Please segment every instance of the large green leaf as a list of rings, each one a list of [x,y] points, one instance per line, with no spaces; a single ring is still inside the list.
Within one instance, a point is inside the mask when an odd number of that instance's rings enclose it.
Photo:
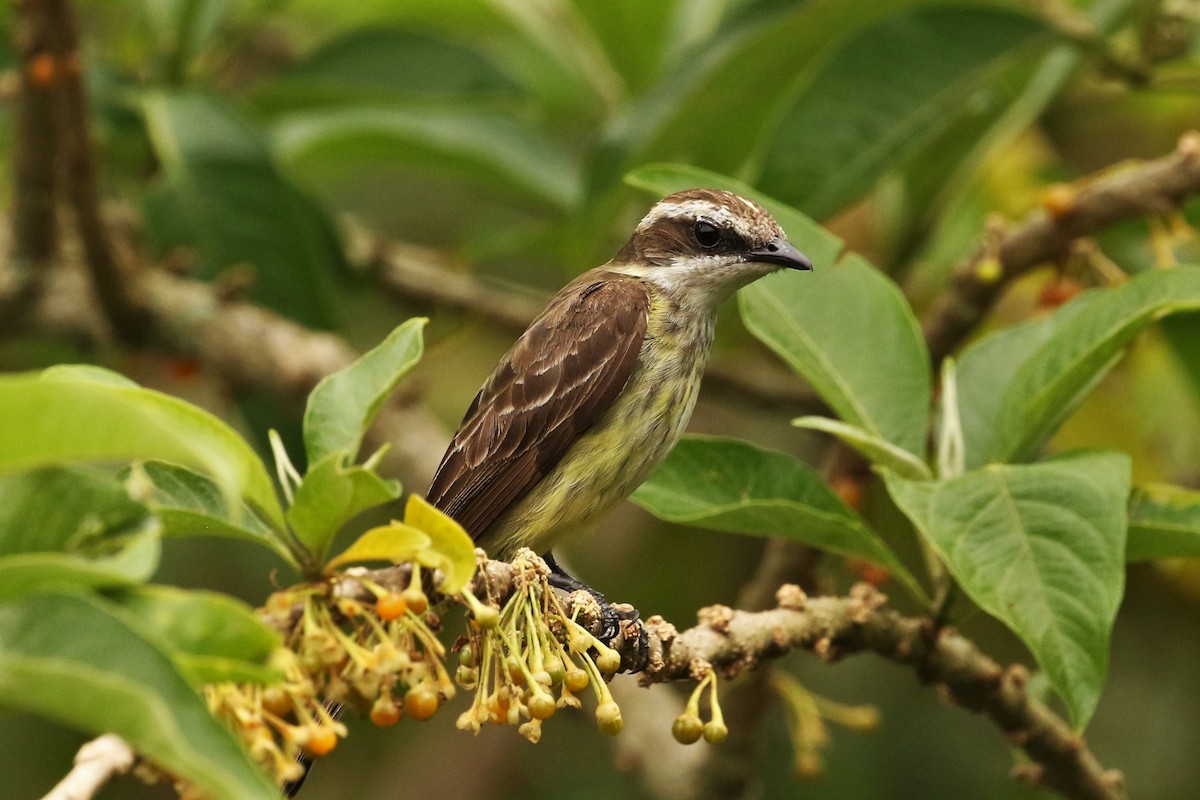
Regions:
[[[802,375],[843,420],[920,457],[925,453],[931,390],[929,358],[915,318],[895,283],[861,258],[853,254],[833,266],[802,277],[774,274],[739,292],[740,309],[747,328]]]
[[[285,114],[274,123],[272,131],[281,157],[298,168],[318,162],[329,164],[391,163],[433,168],[485,183],[495,184],[558,209],[568,209],[576,203],[581,191],[580,169],[556,142],[510,113],[458,103],[378,102],[344,106],[327,106]]]
[[[1111,628],[1123,593],[1126,520],[1130,462],[1124,454],[1091,452],[1059,458],[1031,465],[991,465],[946,481],[911,481],[886,472],[886,483],[893,498],[935,550],[959,585],[981,608],[1001,620],[1024,641],[1067,706],[1075,726],[1082,730],[1093,713],[1106,675]]]
[[[121,484],[108,475],[76,468],[50,467],[13,475],[0,475],[0,600],[35,591],[46,586],[68,584],[96,587],[126,586],[147,580],[158,566],[160,551],[158,525],[145,506],[131,499]]]
[[[1088,55],[1073,42],[1056,45],[1043,55],[1037,48],[991,76],[983,76],[984,84],[960,107],[953,122],[920,146],[920,150],[903,165],[902,202],[886,210],[889,225],[901,251],[916,241],[933,239],[933,249],[960,243],[952,254],[935,253],[924,247],[923,262],[931,262],[926,272],[936,274],[939,288],[949,276],[945,270],[961,259],[967,246],[974,246],[977,232],[983,224],[983,211],[971,214],[970,233],[962,234],[960,225],[965,223],[963,209],[972,205],[967,192],[979,191],[978,172],[980,165],[1029,129]],[[1101,35],[1109,35],[1137,0],[1097,0],[1084,10]],[[915,297],[912,284],[906,286],[910,299]]]
[[[1200,309],[1200,268],[1190,266],[1144,273],[1090,301],[1084,310],[1071,309],[1075,301],[1057,312],[1071,317],[1056,326],[1052,336],[1027,358],[1007,385],[993,423],[994,430],[987,453],[988,461],[1015,461],[1033,458],[1049,438],[1070,415],[1114,363],[1130,340],[1148,325],[1169,314]]]
[[[189,469],[160,461],[150,461],[136,465],[126,472],[126,482],[155,513],[161,523],[163,536],[217,536],[249,541],[267,547],[295,566],[296,561],[285,535],[264,522],[254,510],[242,504],[241,508],[231,507],[222,495],[219,486],[210,479]]]
[[[1127,561],[1139,561],[1160,558],[1185,557],[1200,557],[1200,491],[1164,484],[1149,484],[1135,487],[1129,501]]]
[[[588,0],[572,0],[571,7],[586,20],[587,26],[598,41],[611,65],[621,76],[627,87],[635,93],[650,85],[660,69],[673,27],[679,26],[676,18],[682,4],[677,0],[657,0],[653,3],[642,0],[609,0],[599,3]],[[692,13],[695,9],[687,8],[685,12]]]
[[[803,251],[819,271],[831,266],[843,249],[843,241],[805,215],[738,180],[705,170],[683,164],[649,164],[632,171],[624,177],[627,183],[659,197],[683,190],[698,187],[717,188],[732,192],[756,201],[770,212],[788,235],[789,240]]]
[[[962,425],[967,468],[981,467],[987,462],[1006,391],[1023,365],[1044,345],[1055,336],[1063,324],[1084,310],[1094,300],[1103,295],[1098,290],[1082,294],[1050,315],[1003,327],[971,343],[956,361],[956,370],[960,420]]]
[[[117,606],[89,596],[60,593],[34,595],[0,605],[0,705],[39,714],[94,734],[116,733],[140,753],[169,772],[194,784],[212,800],[276,800],[279,791],[251,761],[228,732],[209,712],[200,694],[180,675],[168,654],[152,639],[154,634]]]
[[[498,97],[510,97],[519,93],[518,85],[479,49],[446,38],[399,28],[363,26],[352,28],[336,37],[271,81],[254,89],[256,106],[275,110],[307,106],[315,102],[343,104],[390,98],[454,99],[469,102]]]
[[[315,571],[321,566],[328,548],[343,524],[364,511],[396,499],[400,493],[399,482],[381,479],[371,466],[349,466],[344,464],[345,452],[334,452],[312,465],[297,488],[294,500],[287,513],[287,518],[298,540],[314,556],[313,563],[304,564],[311,571]]]
[[[428,320],[415,317],[400,325],[381,343],[345,368],[325,377],[309,395],[304,418],[304,436],[308,463],[313,466],[331,453],[344,453],[351,459],[356,456],[364,434],[394,387],[420,360],[423,350],[422,331]]]
[[[760,187],[818,218],[830,216],[864,193],[886,170],[895,167],[950,122],[973,92],[985,84],[992,71],[1031,43],[1048,38],[1043,23],[1031,17],[996,7],[958,5],[905,11],[862,31],[816,72],[795,97],[791,99],[765,150]]]
[[[866,523],[836,497],[816,472],[807,465],[783,453],[761,449],[741,440],[694,436],[686,436],[676,446],[661,467],[633,494],[633,501],[664,520],[715,530],[791,539],[818,548],[883,566],[917,597],[923,597],[922,589],[909,571]]]
[[[229,502],[238,497],[246,499],[270,521],[282,528],[283,515],[264,464],[243,438],[214,416],[178,398],[136,386],[101,381],[74,371],[52,370],[41,375],[30,373],[0,376],[0,414],[6,421],[0,428],[0,473],[24,470],[69,461],[126,462],[139,459],[157,459],[194,467],[214,478]]]
[[[168,645],[171,656],[186,672],[198,689],[201,684],[230,681],[263,683],[278,680],[281,676],[267,665],[268,659],[282,643],[278,632],[264,624],[249,606],[238,600],[221,594],[163,586],[143,586],[115,593],[113,599],[151,628]]]
[[[189,245],[198,249],[201,259],[196,268],[201,277],[210,278],[233,266],[248,264],[254,268],[254,282],[249,293],[257,300],[306,325],[329,326],[332,322],[331,277],[345,265],[344,256],[331,221],[319,206],[277,169],[263,133],[227,102],[215,96],[191,92],[149,94],[142,103],[151,143],[164,179],[147,196],[146,214],[150,231],[161,246]]]
[[[677,16],[665,74],[654,83],[632,97],[607,128],[592,179],[601,185],[616,178],[626,169],[643,161],[674,157],[687,152],[689,162],[729,174],[742,174],[762,157],[756,144],[766,127],[778,117],[783,102],[796,93],[798,81],[808,85],[816,71],[849,39],[881,19],[908,7],[937,4],[944,0],[894,0],[890,2],[847,2],[843,0],[809,0],[803,3],[778,3],[746,13],[711,3],[696,3]]]

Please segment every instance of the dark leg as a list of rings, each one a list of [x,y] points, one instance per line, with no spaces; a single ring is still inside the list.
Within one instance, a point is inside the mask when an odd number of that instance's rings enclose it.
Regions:
[[[582,589],[592,595],[602,606],[606,605],[605,596],[568,573],[565,569],[558,564],[552,553],[548,551],[541,556],[551,571],[548,581],[552,587],[568,592],[573,592]]]
[[[640,614],[636,608],[626,606],[626,610],[617,609],[607,602],[604,595],[566,572],[557,562],[550,551],[541,556],[551,571],[548,581],[551,586],[567,592],[573,592],[582,589],[594,597],[601,606],[601,632],[598,638],[609,644],[621,634],[621,623],[625,621],[640,622]],[[640,631],[639,652],[648,656],[646,631],[639,626]],[[645,667],[645,663],[636,663],[622,666],[637,671]]]

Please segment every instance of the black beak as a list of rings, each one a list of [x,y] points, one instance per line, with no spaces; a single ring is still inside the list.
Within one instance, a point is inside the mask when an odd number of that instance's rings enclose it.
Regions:
[[[805,271],[811,271],[813,267],[811,261],[793,245],[785,239],[781,237],[773,240],[762,247],[746,252],[745,260],[749,262],[769,263],[779,265],[783,267]]]

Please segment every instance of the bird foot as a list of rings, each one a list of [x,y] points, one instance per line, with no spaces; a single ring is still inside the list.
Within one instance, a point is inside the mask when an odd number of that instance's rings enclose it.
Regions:
[[[547,581],[551,586],[569,593],[581,590],[586,592],[597,601],[600,609],[599,620],[600,633],[596,637],[610,646],[624,642],[636,637],[637,645],[631,654],[628,648],[616,647],[622,654],[621,671],[642,671],[649,662],[648,635],[640,619],[640,612],[630,604],[624,603],[610,604],[604,595],[571,575],[558,565],[551,554],[547,553],[543,557],[551,571]]]

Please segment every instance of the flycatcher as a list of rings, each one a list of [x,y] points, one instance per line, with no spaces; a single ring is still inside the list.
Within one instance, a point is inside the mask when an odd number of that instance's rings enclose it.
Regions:
[[[630,495],[664,459],[688,424],[711,347],[718,305],[739,288],[782,267],[811,271],[811,262],[787,240],[777,221],[759,205],[730,192],[693,188],[665,197],[643,218],[630,239],[610,262],[584,273],[561,290],[500,361],[474,399],[442,459],[427,496],[430,502],[457,520],[492,557],[505,559],[523,545],[546,555],[563,536],[581,528]],[[559,576],[572,580],[547,558]]]

